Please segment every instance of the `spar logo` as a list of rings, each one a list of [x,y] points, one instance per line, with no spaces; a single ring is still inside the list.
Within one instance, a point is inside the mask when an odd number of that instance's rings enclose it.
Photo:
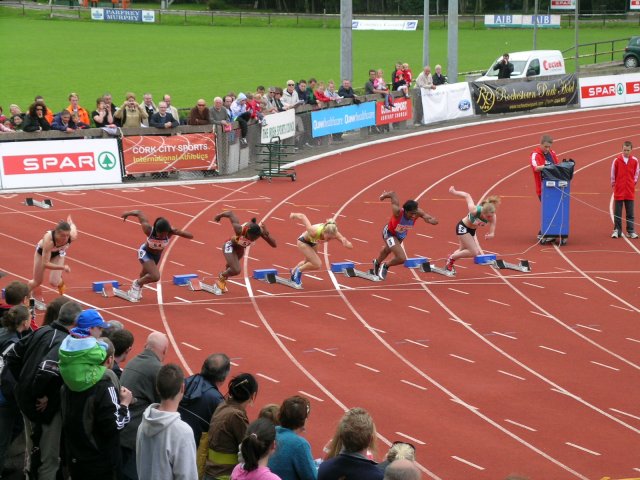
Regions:
[[[626,85],[626,93],[629,94],[640,94],[640,81],[634,81],[632,82],[627,82]]]
[[[583,99],[600,98],[610,97],[618,95],[622,95],[624,92],[623,84],[611,84],[601,85],[585,86],[581,87],[581,96]]]
[[[114,155],[110,152],[103,152],[98,155],[96,160],[95,152],[75,152],[71,153],[55,153],[24,155],[9,155],[2,158],[5,175],[37,174],[54,173],[52,174],[83,172],[91,172],[96,171],[98,167],[105,170],[113,169],[117,163]]]

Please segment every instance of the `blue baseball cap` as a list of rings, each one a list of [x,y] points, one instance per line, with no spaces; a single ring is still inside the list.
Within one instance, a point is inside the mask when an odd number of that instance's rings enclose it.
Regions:
[[[94,309],[88,309],[81,312],[77,319],[77,329],[87,330],[94,327],[109,328],[111,325],[105,321],[98,311]]]

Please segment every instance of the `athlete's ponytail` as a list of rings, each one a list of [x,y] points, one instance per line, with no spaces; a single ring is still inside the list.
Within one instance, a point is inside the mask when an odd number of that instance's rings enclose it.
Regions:
[[[337,224],[336,224],[335,220],[331,219],[328,219],[325,223],[324,225],[323,232],[334,236],[337,234],[338,230]]]

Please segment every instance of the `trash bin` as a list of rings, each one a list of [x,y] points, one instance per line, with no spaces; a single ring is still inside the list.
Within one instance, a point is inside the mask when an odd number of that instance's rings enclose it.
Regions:
[[[566,245],[569,234],[570,208],[570,189],[575,163],[572,159],[564,160],[559,164],[545,166],[541,173],[542,178],[541,213],[541,244],[556,242],[560,245]]]

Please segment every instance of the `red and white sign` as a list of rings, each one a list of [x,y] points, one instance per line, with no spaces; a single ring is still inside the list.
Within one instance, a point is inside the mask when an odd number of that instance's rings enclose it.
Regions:
[[[640,102],[640,73],[595,77],[579,78],[580,92],[580,107],[604,106],[615,105]]]
[[[567,10],[575,10],[576,0],[551,0],[550,8],[552,9]]]
[[[0,186],[4,189],[105,184],[122,183],[119,152],[116,139],[79,139],[77,140],[9,142],[0,143]]]
[[[562,59],[550,60],[545,59],[542,63],[542,67],[543,69],[544,75],[563,74],[565,73],[564,63]]]
[[[411,120],[413,115],[411,99],[403,98],[395,98],[393,106],[390,110],[386,108],[384,102],[377,102],[376,107],[376,125],[382,125]]]
[[[640,0],[630,0],[630,10],[640,10]]]

